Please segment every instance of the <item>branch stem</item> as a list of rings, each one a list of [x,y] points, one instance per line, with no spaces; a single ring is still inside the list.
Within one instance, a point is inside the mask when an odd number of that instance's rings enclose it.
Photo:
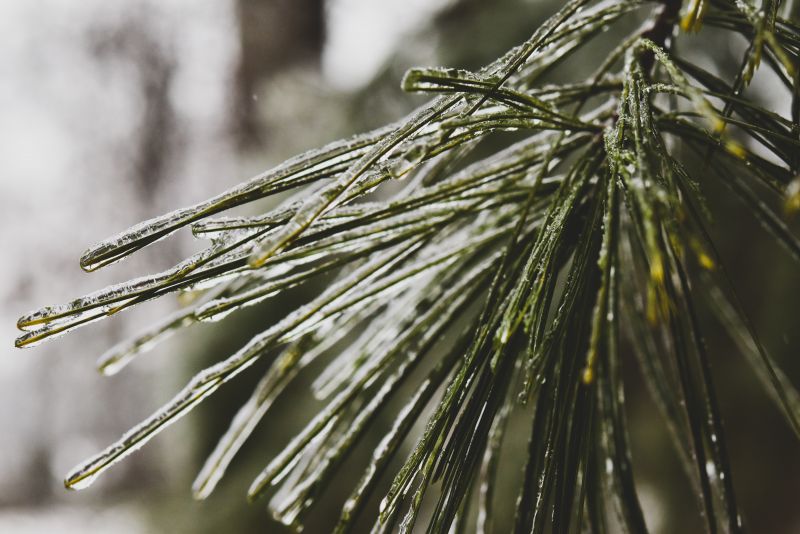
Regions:
[[[662,5],[658,14],[653,21],[652,26],[644,32],[642,36],[649,39],[662,48],[666,47],[673,34],[675,26],[679,20],[680,11],[682,6],[682,0],[660,0]],[[650,73],[654,65],[654,55],[652,51],[646,51],[641,58],[641,65],[645,73]]]

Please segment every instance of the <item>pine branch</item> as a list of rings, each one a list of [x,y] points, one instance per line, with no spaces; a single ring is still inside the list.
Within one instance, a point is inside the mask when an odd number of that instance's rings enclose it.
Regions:
[[[202,297],[101,356],[98,366],[104,374],[117,373],[143,352],[176,332],[228,316],[323,275],[336,277],[326,289],[250,340],[238,352],[200,372],[162,408],[67,476],[67,488],[84,487],[262,358],[273,362],[200,472],[193,488],[196,498],[207,498],[278,396],[317,361],[325,364],[310,391],[327,404],[255,478],[247,495],[252,500],[272,492],[270,508],[277,519],[298,529],[346,458],[380,414],[394,419],[344,506],[335,532],[352,531],[357,521],[374,520],[374,531],[412,531],[425,501],[431,509],[427,531],[491,530],[500,514],[512,514],[497,501],[502,462],[524,465],[514,512],[515,532],[648,530],[638,497],[625,409],[625,368],[638,367],[671,435],[709,531],[739,532],[742,526],[701,316],[705,310],[726,326],[791,428],[800,438],[800,396],[766,350],[746,314],[710,234],[704,191],[720,181],[798,262],[800,241],[784,220],[800,207],[798,167],[800,26],[779,14],[780,2],[765,0],[760,8],[737,0],[570,1],[519,46],[477,72],[438,68],[411,69],[402,81],[404,90],[436,95],[430,102],[393,124],[309,151],[211,199],[144,222],[88,249],[79,262],[89,272],[110,265],[185,227],[211,244],[168,270],[106,288],[66,304],[41,308],[20,318],[17,347],[31,346],[169,293],[202,291]],[[704,24],[747,38],[750,46],[731,80],[708,72],[676,51],[676,28],[701,33]],[[619,39],[598,68],[567,82],[548,84],[547,74],[587,47],[612,24],[645,19],[644,25]],[[744,91],[759,69],[770,69],[785,87],[791,116],[761,106]],[[271,211],[255,216],[217,216],[244,204],[289,191],[295,194]],[[508,431],[530,434],[525,458],[509,458],[503,444]],[[387,489],[379,481],[397,458],[403,462]],[[518,142],[495,151],[505,131],[517,132]],[[405,386],[412,391],[395,413],[391,406]],[[394,195],[377,195],[399,179],[406,185]],[[368,509],[369,497],[385,492],[378,511]],[[708,163],[701,173],[689,165],[697,155]],[[424,416],[425,430],[412,437],[413,423]],[[401,446],[410,438],[414,444],[404,459]],[[774,200],[782,200],[786,212],[776,212]]]

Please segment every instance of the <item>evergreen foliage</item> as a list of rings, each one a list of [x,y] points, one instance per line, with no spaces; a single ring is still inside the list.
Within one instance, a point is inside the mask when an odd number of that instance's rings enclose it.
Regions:
[[[116,285],[60,306],[45,307],[20,318],[17,346],[29,346],[171,292],[202,291],[202,297],[100,357],[100,371],[112,375],[153,344],[196,323],[217,320],[323,275],[336,277],[325,290],[263,331],[234,354],[199,373],[157,412],[68,475],[66,486],[81,489],[259,359],[268,357],[273,363],[202,469],[193,488],[197,498],[209,496],[234,456],[287,385],[314,362],[325,362],[311,389],[326,405],[254,480],[247,495],[255,500],[278,485],[269,506],[277,519],[298,528],[341,464],[380,414],[394,420],[342,509],[336,532],[350,531],[396,458],[404,456],[373,520],[377,531],[411,531],[426,501],[428,532],[491,531],[497,513],[508,513],[495,500],[503,461],[523,465],[514,518],[515,532],[647,531],[633,476],[625,410],[623,369],[637,366],[674,440],[709,532],[741,530],[720,411],[699,317],[709,312],[725,325],[793,430],[800,436],[800,397],[760,343],[709,235],[710,218],[703,195],[712,181],[723,185],[795,260],[800,260],[800,243],[784,219],[800,208],[800,80],[800,26],[780,0],[704,0],[647,2],[636,0],[569,0],[525,42],[478,72],[441,68],[411,69],[402,81],[404,90],[432,94],[432,101],[393,124],[304,153],[207,201],[146,221],[89,249],[79,261],[86,272],[105,267],[185,227],[211,244],[169,270]],[[707,26],[745,38],[748,46],[735,79],[725,79],[680,55],[680,32],[702,32]],[[541,81],[611,27],[621,35],[602,64],[563,83]],[[765,68],[781,81],[775,92],[792,103],[787,117],[748,98],[748,83]],[[238,206],[284,192],[296,193],[276,208],[259,216],[218,216]],[[504,436],[511,432],[530,434],[525,458],[509,458],[503,451]],[[701,175],[689,174],[691,159],[705,161]],[[414,424],[422,417],[427,423],[416,436]]]

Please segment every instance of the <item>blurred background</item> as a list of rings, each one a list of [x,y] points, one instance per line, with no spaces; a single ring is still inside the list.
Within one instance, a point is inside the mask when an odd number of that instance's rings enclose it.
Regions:
[[[314,407],[300,385],[273,409],[213,497],[201,504],[191,500],[190,482],[237,407],[249,394],[257,372],[244,375],[82,493],[66,492],[61,479],[74,464],[97,452],[168,399],[196,371],[230,353],[294,305],[287,297],[242,313],[239,320],[193,328],[189,336],[176,337],[140,359],[116,377],[104,378],[92,370],[96,357],[115,342],[138,331],[154,317],[179,305],[169,298],[67,335],[58,342],[23,351],[12,349],[17,316],[45,304],[59,303],[111,283],[167,267],[198,248],[188,235],[180,235],[115,266],[87,276],[76,261],[87,245],[147,218],[211,196],[303,150],[396,119],[421,101],[397,88],[404,70],[413,65],[449,65],[476,69],[527,37],[560,2],[513,0],[221,0],[210,2],[138,0],[125,2],[49,0],[0,1],[0,238],[2,245],[0,300],[0,533],[77,532],[282,532],[284,528],[270,519],[264,503],[246,505],[244,494],[251,479],[303,424]],[[746,524],[752,532],[800,533],[800,453],[797,442],[717,324],[706,322],[736,482]],[[723,191],[710,191],[717,239],[766,346],[796,382],[800,379],[800,330],[797,325],[800,279],[796,266]],[[628,392],[635,466],[648,522],[654,532],[699,532],[698,512],[658,415],[633,378]],[[354,469],[314,512],[308,532],[324,532],[351,486],[367,450],[355,454]],[[734,67],[740,59],[723,39],[716,49],[696,51],[707,64]],[[784,108],[789,101],[766,81],[761,86],[762,97]],[[528,429],[511,439],[525,443]]]

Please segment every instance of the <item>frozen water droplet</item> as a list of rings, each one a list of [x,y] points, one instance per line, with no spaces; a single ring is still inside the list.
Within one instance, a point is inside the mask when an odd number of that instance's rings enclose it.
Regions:
[[[388,508],[389,504],[388,498],[384,497],[380,502],[379,507],[379,513],[381,514],[385,514]]]
[[[99,473],[93,474],[82,477],[74,475],[68,476],[65,480],[65,485],[68,489],[77,490],[81,490],[86,488],[90,486],[98,477]]]
[[[500,337],[499,339],[502,344],[506,344],[508,342],[509,336],[509,332],[508,328],[504,328],[501,332]]]
[[[710,460],[706,462],[705,466],[706,472],[710,480],[715,480],[717,476],[716,465]]]

